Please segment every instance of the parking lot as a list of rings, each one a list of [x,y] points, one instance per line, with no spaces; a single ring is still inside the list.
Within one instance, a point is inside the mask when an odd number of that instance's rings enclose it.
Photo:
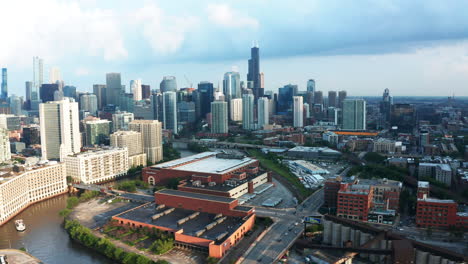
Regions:
[[[288,189],[279,182],[277,180],[273,179],[275,186],[270,188],[264,192],[258,195],[244,204],[246,205],[257,206],[261,206],[267,200],[272,197],[277,198],[282,198],[282,201],[274,208],[290,208],[295,206],[294,196],[292,194]]]

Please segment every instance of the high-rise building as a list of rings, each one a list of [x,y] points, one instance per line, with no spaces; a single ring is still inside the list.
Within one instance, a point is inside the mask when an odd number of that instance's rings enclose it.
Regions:
[[[297,85],[288,84],[283,87],[278,89],[279,92],[278,97],[278,107],[277,111],[281,113],[284,113],[292,109],[293,103],[293,96],[296,96],[298,93],[298,89]]]
[[[79,105],[81,111],[89,112],[91,115],[96,116],[97,116],[97,112],[98,108],[97,103],[98,103],[96,95],[88,93],[86,93],[80,95]]]
[[[39,100],[39,90],[43,83],[43,59],[40,58],[36,56],[34,57],[33,58],[33,90],[31,94],[32,96],[31,100],[35,100],[35,101]]]
[[[339,91],[338,94],[338,107],[341,108],[343,107],[343,102],[346,98],[347,96],[347,92],[343,90],[344,91]]]
[[[243,112],[242,109],[243,104],[242,102],[242,98],[234,98],[236,99],[231,99],[230,104],[230,119],[233,121],[242,121]]]
[[[84,123],[85,129],[85,145],[88,146],[101,145],[105,145],[109,144],[109,138],[111,127],[111,122],[108,120],[90,120],[92,121],[87,121]]]
[[[49,101],[54,101],[54,97],[55,91],[58,91],[59,89],[58,84],[42,84],[40,88],[40,100],[44,103],[51,102]]]
[[[264,74],[262,71],[260,74],[260,85],[261,89],[263,89],[264,92],[265,84],[264,78]]]
[[[163,119],[164,129],[172,130],[174,134],[178,134],[177,112],[177,107],[176,92],[168,91],[170,92],[164,92],[163,95]]]
[[[68,97],[73,98],[76,100],[77,99],[77,95],[76,88],[75,86],[68,85],[63,87],[63,93],[64,97]]]
[[[141,86],[142,94],[142,99],[149,99],[151,95],[151,90],[150,85],[146,85],[142,84]]]
[[[293,99],[293,126],[296,127],[303,127],[303,111],[304,113],[303,104],[303,97],[301,96],[294,96]]]
[[[259,48],[256,44],[255,46],[251,48],[251,57],[248,61],[248,68],[247,81],[248,81],[252,82],[253,87],[252,88],[253,93],[256,101],[258,98],[263,96],[263,88],[261,87],[260,72],[260,65]]]
[[[416,120],[416,113],[414,105],[410,104],[400,103],[395,104],[391,105],[390,124],[392,126],[396,126],[399,131],[404,132],[411,132],[415,124]]]
[[[129,130],[140,132],[142,135],[143,149],[147,156],[149,162],[154,163],[161,161],[163,159],[162,136],[162,126],[160,121],[154,120],[133,120],[129,125]]]
[[[323,106],[323,95],[322,91],[315,91],[314,94],[314,104],[322,104]]]
[[[315,80],[313,79],[309,79],[307,83],[307,91],[310,92],[314,93],[315,91]]]
[[[269,123],[269,99],[266,97],[260,97],[257,102],[258,124],[259,129],[262,129],[264,125],[268,125]]]
[[[100,84],[94,84],[93,87],[93,93],[97,96],[98,104],[98,108],[99,110],[103,109],[103,107],[107,105],[106,96],[106,85]]]
[[[7,76],[7,68],[2,68],[2,74],[1,91],[1,98],[2,100],[6,100],[8,97],[8,93]]]
[[[142,88],[141,79],[136,79],[138,80],[131,80],[130,83],[130,89],[133,94],[133,98],[135,101],[139,101],[142,100]]]
[[[151,104],[153,112],[153,116],[155,120],[157,120],[161,121],[164,119],[163,116],[163,98],[161,93],[153,93],[151,96]]]
[[[201,118],[205,118],[207,114],[211,111],[210,107],[212,102],[214,101],[214,90],[213,83],[203,81],[198,84],[198,94],[200,102],[200,113]]]
[[[113,131],[115,132],[121,130],[127,130],[129,129],[129,125],[134,119],[134,113],[124,112],[119,111],[113,114],[112,113],[112,117]]]
[[[57,83],[57,81],[62,81],[61,75],[60,71],[58,67],[51,67],[49,74],[49,83]]]
[[[40,127],[37,125],[30,125],[26,126],[23,126],[23,132],[21,140],[23,142],[28,146],[36,144],[40,144]]]
[[[242,103],[242,125],[243,129],[249,130],[253,130],[254,128],[254,95],[252,94],[243,94]]]
[[[30,108],[30,104],[32,97],[31,99],[32,87],[32,82],[30,81],[26,81],[25,84],[25,92],[26,100],[26,104],[28,111]]]
[[[195,116],[195,103],[193,102],[189,102],[183,101],[178,103],[177,102],[178,118],[178,122],[182,124],[194,123],[196,121]]]
[[[112,147],[127,148],[128,152],[129,163],[129,167],[146,166],[147,159],[146,155],[143,151],[143,147],[142,136],[140,132],[132,131],[118,131],[110,135],[110,143]]]
[[[116,106],[120,106],[120,99],[121,95],[123,92],[123,88],[121,82],[121,77],[120,73],[107,73],[106,76],[106,102],[107,104],[111,104]]]
[[[362,99],[345,99],[343,102],[343,107],[342,111],[343,117],[343,121],[342,119],[343,124],[342,129],[347,130],[366,130],[366,101]]]
[[[10,109],[11,114],[16,115],[22,115],[22,104],[23,106],[22,98],[15,95],[13,95],[8,98]]]
[[[384,120],[383,121],[385,122],[390,120],[391,108],[391,107],[393,104],[393,99],[391,95],[390,97],[390,93],[388,88],[387,87],[384,91],[382,100],[380,103],[380,113],[381,113]]]
[[[337,92],[335,91],[329,91],[328,94],[328,106],[331,107],[337,107]]]
[[[306,119],[309,118],[310,118],[310,107],[308,103],[304,103],[303,105],[304,109],[304,115]]]
[[[221,134],[225,134],[228,133],[228,119],[227,102],[221,101],[215,101],[211,103],[212,124],[211,122],[211,133]]]
[[[160,84],[160,91],[161,93],[168,92],[177,92],[177,88],[176,77],[172,76],[164,76],[163,79]]]
[[[4,128],[0,128],[0,162],[2,163],[6,161],[11,159],[11,154],[9,136],[9,132],[8,130]]]
[[[54,101],[43,103],[39,105],[41,139],[41,147],[43,159],[59,159],[61,160],[68,155],[79,153],[81,146],[81,140],[79,128],[79,122],[78,103],[71,101],[73,99],[66,99],[59,101]]]
[[[224,74],[223,87],[223,92],[227,99],[228,100],[241,97],[240,79],[240,75],[238,72],[230,71],[232,72],[227,72]]]

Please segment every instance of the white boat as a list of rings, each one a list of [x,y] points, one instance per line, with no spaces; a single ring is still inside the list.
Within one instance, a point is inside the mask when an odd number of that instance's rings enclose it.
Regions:
[[[15,221],[15,226],[17,231],[21,232],[25,230],[26,228],[26,227],[22,219],[19,219]]]

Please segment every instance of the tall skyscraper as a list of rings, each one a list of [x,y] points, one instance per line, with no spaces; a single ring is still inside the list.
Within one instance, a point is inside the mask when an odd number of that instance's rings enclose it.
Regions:
[[[201,118],[205,118],[207,114],[211,111],[210,106],[212,101],[213,103],[214,99],[214,90],[213,83],[204,81],[203,81],[198,84],[198,94],[200,102],[200,113]]]
[[[138,80],[131,80],[130,83],[130,89],[133,94],[133,98],[135,101],[139,101],[142,100],[142,88],[141,79],[136,79]]]
[[[307,91],[310,92],[314,93],[315,91],[315,80],[313,79],[309,79],[307,83]]]
[[[151,95],[151,90],[150,85],[146,85],[142,84],[141,86],[142,94],[142,99],[149,99]]]
[[[382,100],[380,103],[380,112],[382,115],[384,123],[390,120],[391,108],[391,107],[393,104],[393,97],[391,96],[388,88],[387,87],[384,91],[383,95]]]
[[[6,100],[8,97],[8,93],[7,76],[7,70],[6,68],[2,68],[2,74],[1,91],[1,99]]]
[[[58,81],[62,81],[61,75],[60,71],[58,67],[51,67],[49,74],[49,83],[56,83]]]
[[[225,134],[228,133],[228,119],[227,102],[221,101],[215,101],[211,103],[212,124],[211,125],[211,133],[221,134]]]
[[[182,124],[194,123],[196,121],[195,112],[195,103],[193,102],[182,101],[182,102],[177,103],[178,117],[178,122]]]
[[[283,87],[278,89],[279,93],[278,96],[278,107],[277,111],[280,112],[284,113],[292,109],[293,103],[293,96],[296,96],[298,93],[298,89],[297,85],[288,84]]]
[[[59,159],[61,160],[68,155],[79,153],[81,146],[81,138],[79,128],[79,122],[78,103],[70,101],[67,97],[66,99],[59,101],[55,101],[39,104],[39,106],[41,141],[42,159]]]
[[[123,95],[123,88],[121,82],[121,77],[120,73],[107,73],[106,76],[106,102],[107,104],[111,104],[116,106],[120,106],[120,99],[122,93]]]
[[[339,91],[338,96],[338,107],[341,108],[343,107],[343,102],[346,98],[347,96],[347,92],[343,90],[344,91]]]
[[[343,117],[343,125],[342,129],[347,130],[366,130],[366,101],[362,99],[345,99],[343,102],[343,107],[342,111]]]
[[[66,97],[74,98],[76,101],[77,97],[76,88],[77,87],[68,85],[63,87],[63,95]]]
[[[251,81],[253,85],[252,90],[255,98],[255,102],[259,97],[262,97],[264,93],[262,86],[261,88],[260,71],[260,65],[259,48],[256,44],[255,46],[251,48],[251,57],[248,62],[248,68],[247,81]]]
[[[94,84],[93,87],[93,93],[97,96],[98,102],[98,109],[100,110],[105,106],[107,105],[106,96],[106,85],[100,84]]]
[[[4,128],[0,128],[0,162],[2,162],[2,163],[11,159],[11,153],[9,137],[9,132],[8,130]]]
[[[230,71],[232,72],[227,72],[224,74],[223,85],[223,92],[225,96],[228,100],[236,98],[241,98],[240,78],[240,74],[238,72]]]
[[[36,56],[34,57],[33,58],[33,89],[31,95],[31,100],[35,101],[39,100],[39,92],[40,88],[44,82],[43,81],[43,59],[40,58]]]
[[[40,88],[40,100],[44,103],[52,101],[54,101],[54,97],[55,91],[58,91],[59,89],[59,88],[58,84],[42,84]]]
[[[178,134],[177,112],[177,107],[176,92],[168,91],[170,92],[164,92],[163,95],[163,118],[164,129],[172,130],[174,134]]]
[[[143,149],[147,156],[149,162],[154,163],[161,161],[163,159],[162,136],[162,126],[160,121],[154,120],[133,120],[129,125],[129,130],[140,132],[142,136]]]
[[[26,99],[25,103],[27,111],[28,110],[30,110],[31,100],[32,86],[32,82],[30,81],[26,81],[25,84],[25,95]]]
[[[314,94],[314,104],[322,104],[323,106],[323,95],[322,91],[315,91]]]
[[[177,88],[176,77],[174,76],[164,76],[163,79],[160,84],[160,91],[161,93],[168,92],[177,92]]]
[[[96,95],[88,93],[86,93],[80,95],[79,106],[80,104],[80,110],[82,111],[89,112],[91,115],[96,116],[97,116],[98,107],[98,103]]]
[[[328,94],[328,106],[331,107],[337,107],[337,92],[335,91],[329,91]]]
[[[303,105],[304,111],[304,115],[306,119],[309,118],[310,118],[310,107],[308,103],[304,103]]]
[[[303,115],[304,111],[303,106],[303,97],[301,96],[294,96],[293,99],[293,126],[296,127],[303,127]]]
[[[254,95],[252,94],[243,94],[242,103],[242,125],[243,129],[250,130],[254,129]]]
[[[269,99],[266,97],[260,97],[257,102],[258,124],[259,129],[262,129],[264,125],[268,125],[269,123]]]
[[[126,147],[128,151],[129,165],[130,167],[134,167],[142,165],[142,166],[146,166],[147,159],[146,155],[143,150],[142,136],[140,132],[132,131],[120,131],[113,133],[110,137],[110,142],[111,146],[116,147],[122,148]]]
[[[243,102],[242,104],[242,98],[234,98],[236,99],[231,99],[230,104],[230,119],[233,121],[242,121],[242,115],[243,117],[242,111]]]

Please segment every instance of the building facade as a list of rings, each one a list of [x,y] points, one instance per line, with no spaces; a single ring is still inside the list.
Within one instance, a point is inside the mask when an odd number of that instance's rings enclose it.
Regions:
[[[112,117],[113,131],[115,132],[121,130],[127,130],[129,129],[129,125],[134,119],[134,115],[133,113],[125,112],[120,112],[120,111],[113,114],[112,113]]]
[[[244,94],[242,98],[242,125],[243,129],[248,130],[253,130],[254,128],[254,95],[252,94]]]
[[[343,101],[343,107],[342,111],[343,117],[343,124],[342,128],[345,130],[366,130],[366,101],[362,99],[347,99]]]
[[[129,124],[129,129],[135,131],[140,132],[142,136],[143,148],[144,152],[147,156],[149,162],[153,163],[157,163],[163,159],[162,136],[162,125],[160,121],[154,120],[135,120]]]
[[[260,129],[264,128],[262,127],[269,124],[269,99],[266,97],[260,97],[257,103],[258,127]]]
[[[111,134],[110,139],[110,143],[112,147],[127,148],[128,152],[129,162],[129,167],[146,166],[147,159],[146,155],[143,150],[143,141],[142,136],[140,132],[132,131],[118,131]]]
[[[242,110],[243,105],[242,98],[236,98],[230,100],[230,117],[231,121],[239,122],[242,121],[243,111]]]
[[[177,102],[176,93],[171,91],[167,92],[163,92],[163,114],[164,120],[163,118],[164,129],[170,130],[175,134],[179,133],[178,132],[177,111]]]
[[[304,117],[303,116],[304,112],[303,107],[303,97],[299,96],[294,96],[293,99],[293,126],[296,127],[303,127],[303,121]]]
[[[211,127],[211,133],[218,134],[227,134],[228,132],[228,119],[227,102],[221,101],[215,101],[211,103],[212,122]]]

